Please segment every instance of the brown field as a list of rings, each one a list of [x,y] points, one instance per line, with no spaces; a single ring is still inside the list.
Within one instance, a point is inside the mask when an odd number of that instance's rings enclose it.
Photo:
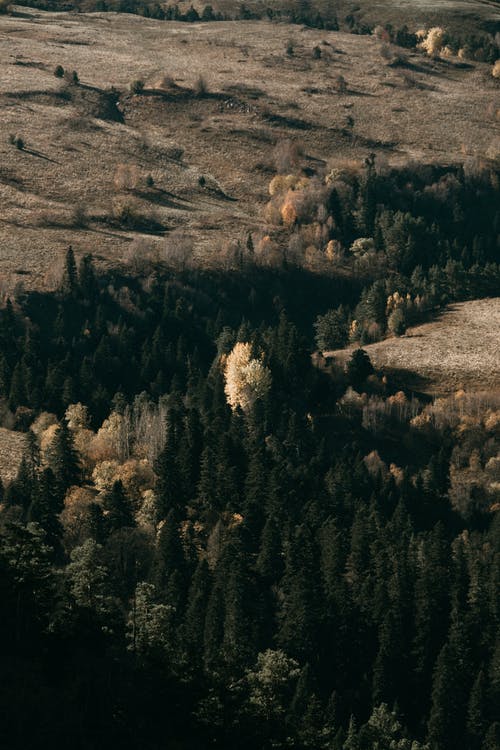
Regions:
[[[22,433],[12,431],[0,427],[0,477],[3,483],[5,484],[13,480],[16,476],[22,456],[26,446],[26,435]]]
[[[468,391],[500,391],[500,298],[476,300],[449,306],[435,321],[410,328],[403,337],[389,339],[363,347],[368,353],[376,369],[389,373],[398,381],[433,395],[445,395],[463,388]],[[325,356],[333,356],[338,363],[345,362],[352,352],[351,348],[336,352],[326,352]]]
[[[123,14],[48,13],[18,8],[18,15],[1,17],[0,36],[0,280],[7,288],[20,281],[31,287],[53,282],[54,270],[70,243],[78,255],[89,251],[104,262],[115,262],[136,253],[137,243],[168,253],[169,235],[174,229],[192,239],[195,255],[205,261],[217,255],[224,243],[261,230],[268,183],[277,168],[274,156],[276,144],[287,139],[301,143],[305,154],[302,166],[319,171],[347,159],[359,164],[372,151],[384,163],[397,165],[411,162],[472,163],[500,153],[499,88],[485,63],[462,64],[458,59],[432,60],[418,53],[407,53],[405,66],[390,67],[380,54],[381,43],[374,38],[263,22],[228,22],[204,24],[161,22]],[[52,75],[57,64],[78,73],[80,84],[73,86]],[[124,205],[132,208],[140,223],[125,225],[117,220]],[[130,81],[143,79],[146,91],[140,95],[129,94]],[[335,92],[335,81],[340,74],[348,81],[346,93]],[[24,151],[9,143],[9,134],[21,135],[25,143]],[[207,93],[197,95],[194,90],[200,75],[206,81]],[[286,55],[287,41],[293,41],[294,55]],[[312,58],[315,45],[321,47],[321,59]],[[351,134],[347,125],[349,116],[355,123]],[[155,185],[145,183],[149,174]]]

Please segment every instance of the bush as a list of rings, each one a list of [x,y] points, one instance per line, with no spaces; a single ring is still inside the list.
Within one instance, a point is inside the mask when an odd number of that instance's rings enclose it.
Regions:
[[[58,78],[63,78],[65,73],[64,69],[61,65],[57,65],[55,69],[54,70],[54,76]]]
[[[354,386],[358,387],[363,384],[368,376],[374,373],[374,369],[369,356],[366,351],[360,348],[354,351],[347,365],[346,371],[350,383]]]
[[[324,316],[318,316],[314,325],[316,332],[316,345],[320,351],[324,351],[343,348],[348,343],[348,328],[345,316],[340,308],[336,310],[329,310]]]
[[[500,79],[500,59],[495,62],[495,63],[492,68],[491,73],[494,78],[499,79]]]
[[[71,73],[68,71],[63,72],[64,79],[69,83],[75,85],[79,83],[79,77],[76,71],[74,69]]]
[[[433,27],[425,34],[418,46],[425,51],[430,57],[438,57],[444,45],[445,31],[440,27]],[[417,35],[422,38],[422,31]]]
[[[130,90],[132,94],[137,95],[141,94],[143,91],[145,86],[144,81],[143,81],[139,79],[132,81],[130,84]]]
[[[347,89],[347,84],[346,80],[343,75],[340,74],[334,79],[333,86],[334,89],[337,93],[342,94],[346,93]]]
[[[313,58],[316,59],[321,59],[322,53],[321,49],[319,46],[315,46],[313,49]]]
[[[80,205],[75,207],[72,211],[71,220],[71,224],[75,227],[80,228],[85,228],[88,224],[88,218],[86,210],[84,206]]]
[[[200,97],[208,93],[208,88],[207,84],[205,80],[202,76],[199,76],[195,84],[194,89],[195,94]]]
[[[397,307],[390,315],[387,322],[388,328],[395,336],[400,336],[404,334],[406,330],[406,317],[404,311],[401,307]]]

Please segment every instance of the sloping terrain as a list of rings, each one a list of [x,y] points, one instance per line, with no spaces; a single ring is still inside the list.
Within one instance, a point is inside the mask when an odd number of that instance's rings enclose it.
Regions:
[[[26,435],[22,433],[13,431],[0,427],[0,478],[5,485],[16,477],[23,452],[26,447]]]
[[[391,338],[364,347],[376,368],[390,373],[397,379],[420,390],[436,395],[443,395],[463,388],[469,391],[500,390],[500,298],[469,301],[449,306],[435,321],[410,328],[403,337]],[[333,356],[337,362],[344,362],[353,350],[349,349],[336,352],[325,352],[326,356]]]
[[[381,57],[381,43],[374,38],[265,22],[179,23],[156,21],[126,14],[45,13],[24,8],[22,13],[2,18],[0,35],[0,271],[4,288],[20,281],[33,287],[51,282],[58,261],[71,243],[77,255],[90,251],[100,260],[113,262],[135,255],[138,242],[168,254],[171,231],[183,232],[188,247],[204,262],[218,254],[224,243],[260,229],[270,176],[288,167],[275,158],[276,145],[287,140],[301,144],[305,155],[302,164],[311,172],[345,159],[361,162],[372,151],[382,163],[401,164],[411,161],[454,163],[496,156],[499,150],[498,87],[486,64],[465,64],[456,59],[434,61],[412,52],[401,65],[391,66]],[[79,83],[68,82],[53,75],[57,65],[78,73]],[[130,94],[130,82],[144,81],[144,93]],[[22,138],[23,150],[11,143],[10,135]],[[338,76],[346,78],[345,91],[339,92]],[[322,51],[318,60],[312,53],[316,46]]]
[[[484,29],[494,30],[495,24],[500,24],[500,9],[497,0],[361,0],[355,2],[351,0],[336,0],[335,4],[329,0],[317,0],[310,5],[320,11],[324,18],[328,18],[333,11],[341,22],[349,15],[360,22],[371,25],[389,23],[396,27],[406,25],[412,30],[439,24],[457,34],[476,33]],[[267,7],[285,11],[293,5],[285,0],[250,0],[244,5],[264,13]],[[214,5],[229,14],[235,11],[235,0],[220,0]],[[189,6],[189,1],[183,4]]]

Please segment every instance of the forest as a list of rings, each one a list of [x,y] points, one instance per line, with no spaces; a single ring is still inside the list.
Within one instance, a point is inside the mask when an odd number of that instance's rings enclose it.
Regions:
[[[97,748],[289,748],[323,750],[496,750],[500,745],[500,706],[498,450],[500,406],[494,394],[437,400],[397,385],[375,369],[362,346],[389,336],[401,336],[413,321],[430,318],[446,303],[499,294],[499,173],[492,169],[426,168],[380,171],[369,156],[361,174],[336,173],[320,184],[313,179],[275,178],[267,211],[282,218],[279,233],[258,242],[250,235],[235,245],[225,269],[176,268],[152,259],[133,275],[128,268],[98,269],[89,254],[78,259],[69,247],[59,288],[51,292],[18,291],[0,310],[0,424],[26,434],[26,451],[15,480],[0,488],[0,582],[3,612],[0,622],[0,742],[4,748],[54,747]],[[343,372],[329,373],[318,367],[312,353],[346,346],[357,344]],[[311,236],[318,237],[314,269],[304,267]]]

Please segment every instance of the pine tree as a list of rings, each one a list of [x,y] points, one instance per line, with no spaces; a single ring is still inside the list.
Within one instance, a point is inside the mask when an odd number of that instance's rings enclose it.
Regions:
[[[72,247],[69,245],[65,258],[65,262],[62,281],[62,291],[66,294],[74,296],[77,290],[78,282],[76,261]]]
[[[188,569],[183,548],[180,537],[179,520],[174,510],[171,510],[161,528],[158,536],[153,565],[153,580],[157,589],[164,597],[167,603],[175,608],[177,619],[181,617],[186,598],[188,585]]]
[[[84,300],[90,303],[95,301],[98,291],[96,278],[93,263],[92,255],[87,254],[82,257],[79,267],[78,280],[80,289]]]
[[[38,522],[46,533],[46,538],[47,542],[55,551],[59,557],[62,551],[61,543],[62,533],[62,527],[59,519],[59,515],[62,511],[64,507],[58,484],[54,475],[50,468],[45,468],[40,474],[29,511],[29,520]]]
[[[205,619],[210,591],[210,572],[206,561],[202,558],[199,562],[193,576],[188,595],[186,609],[182,627],[182,640],[191,663],[195,667],[199,666],[202,662]]]
[[[50,445],[48,459],[50,467],[54,474],[61,496],[63,497],[67,489],[73,485],[77,485],[81,476],[81,470],[78,455],[74,447],[73,437],[64,419],[59,426]]]
[[[219,564],[218,577],[222,575],[225,582],[224,621],[224,632],[222,646],[222,654],[225,662],[230,671],[246,666],[257,651],[259,621],[256,615],[256,593],[254,589],[254,583],[248,568],[248,562],[240,540],[235,540],[235,544],[229,544],[224,551],[222,560]]]
[[[130,501],[125,491],[121,481],[118,480],[113,483],[111,490],[105,493],[103,500],[103,507],[105,514],[106,525],[110,532],[113,532],[126,527],[132,528],[136,525]]]
[[[292,656],[305,659],[312,657],[316,644],[318,621],[318,576],[310,530],[303,526],[298,526],[288,543],[286,553],[286,568],[281,584],[283,595],[279,616],[280,624],[278,634],[278,643]]]
[[[486,717],[486,710],[487,706],[486,695],[486,684],[484,672],[482,668],[478,673],[473,685],[469,698],[467,716],[467,731],[469,738],[471,750],[475,750],[481,748],[482,740],[485,734],[487,726]]]
[[[108,535],[108,530],[105,517],[104,516],[102,508],[98,503],[93,502],[89,504],[88,511],[87,525],[89,538],[93,540],[100,545],[104,545]]]
[[[164,448],[158,457],[155,469],[158,476],[156,492],[158,500],[158,507],[160,519],[166,518],[172,509],[176,513],[184,509],[185,501],[181,473],[179,469],[176,450],[175,436],[171,433],[168,438]]]

